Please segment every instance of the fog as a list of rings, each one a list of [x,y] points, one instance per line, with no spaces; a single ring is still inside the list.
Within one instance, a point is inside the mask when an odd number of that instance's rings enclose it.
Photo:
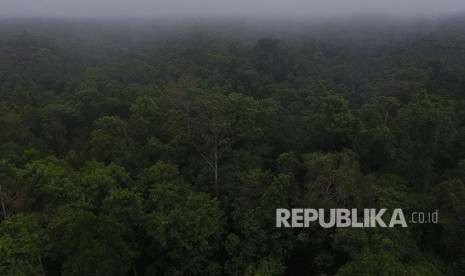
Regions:
[[[273,0],[0,0],[0,17],[15,17],[98,18],[182,18],[215,17],[280,18],[300,19],[305,18],[325,18],[339,16],[376,15],[395,16],[441,16],[451,14],[460,14],[465,12],[465,0],[328,0],[287,0],[283,1]]]

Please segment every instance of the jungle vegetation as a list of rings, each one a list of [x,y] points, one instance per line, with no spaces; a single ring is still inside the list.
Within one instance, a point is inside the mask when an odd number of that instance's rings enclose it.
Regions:
[[[444,21],[394,24],[356,22],[313,25],[295,23],[292,27],[254,26],[236,22],[208,22],[195,25],[117,22],[3,19],[0,28],[0,275],[465,275],[465,21],[457,18]],[[439,224],[409,224],[409,228],[322,228],[316,225],[305,228],[275,228],[275,208],[402,208],[406,212],[439,210]]]

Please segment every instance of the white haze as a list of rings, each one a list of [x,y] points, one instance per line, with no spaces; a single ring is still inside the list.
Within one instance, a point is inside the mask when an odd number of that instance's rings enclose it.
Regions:
[[[285,18],[290,19],[329,18],[337,16],[375,15],[392,16],[440,16],[452,14],[457,15],[465,12],[465,0],[284,0],[280,1],[276,0],[0,0],[0,17],[52,17],[65,18],[69,17],[98,18],[192,18],[211,17],[215,18],[228,17],[244,17],[253,19],[266,18]]]

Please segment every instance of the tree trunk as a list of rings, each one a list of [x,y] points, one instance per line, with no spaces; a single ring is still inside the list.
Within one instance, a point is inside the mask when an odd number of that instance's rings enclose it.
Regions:
[[[45,276],[46,275],[45,270],[43,266],[42,259],[41,255],[40,254],[38,255],[37,256],[41,270],[41,274]]]
[[[216,136],[215,138],[215,142],[214,159],[214,168],[215,186],[215,196],[218,197],[219,195],[219,191],[218,176],[219,172],[218,171],[218,158],[219,160],[218,153],[218,146]]]
[[[6,215],[6,210],[3,198],[2,186],[0,184],[0,202],[2,209],[3,215],[3,219],[6,219],[7,213]]]

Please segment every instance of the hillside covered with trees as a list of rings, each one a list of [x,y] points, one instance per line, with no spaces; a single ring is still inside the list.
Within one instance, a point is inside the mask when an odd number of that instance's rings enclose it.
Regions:
[[[0,34],[0,275],[465,275],[465,20],[458,18],[436,22],[361,24],[356,22],[313,25],[297,24],[291,28],[222,22],[186,25],[103,21],[99,22],[49,20],[1,20]],[[275,228],[276,208],[402,208],[406,212],[439,210],[439,224],[411,224],[406,228],[322,228],[316,224],[306,228]]]

